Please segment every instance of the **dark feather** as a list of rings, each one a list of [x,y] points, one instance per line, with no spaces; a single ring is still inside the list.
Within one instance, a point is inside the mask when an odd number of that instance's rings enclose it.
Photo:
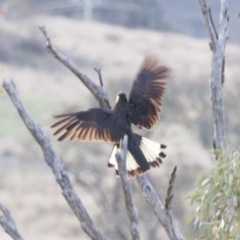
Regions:
[[[165,158],[166,156],[167,155],[163,152],[160,152],[159,157]]]
[[[77,139],[83,141],[92,141],[101,140],[109,142],[119,142],[121,138],[123,138],[125,132],[121,126],[121,122],[119,122],[119,116],[114,112],[110,110],[98,108],[94,108],[87,111],[66,114],[54,116],[58,118],[64,118],[51,126],[53,128],[58,127],[58,130],[53,134],[56,135],[63,133],[58,140],[61,141],[65,139],[70,136],[71,142]]]
[[[160,65],[159,61],[155,57],[151,55],[147,55],[139,72],[137,76],[132,85],[131,90],[129,96],[129,101],[132,113],[132,117],[130,121],[140,128],[143,127],[149,129],[157,122],[158,118],[158,113],[161,112],[162,99],[165,89],[166,84],[166,80],[169,75],[169,70],[167,67]]]
[[[162,158],[166,158],[166,154],[159,149],[159,144],[155,143],[132,132],[131,127],[132,123],[141,128],[143,127],[149,129],[158,121],[158,115],[161,111],[162,103],[162,98],[165,90],[166,80],[169,75],[169,69],[161,64],[155,57],[148,55],[145,58],[141,68],[137,76],[132,85],[128,102],[125,94],[120,92],[117,96],[116,104],[112,110],[100,108],[94,108],[84,111],[54,116],[60,120],[51,127],[57,129],[53,135],[60,135],[58,140],[61,141],[69,137],[71,141],[77,140],[84,141],[96,141],[100,140],[114,143],[115,149],[112,153],[110,159],[109,167],[115,166],[117,176],[118,174],[118,167],[115,158],[116,149],[119,148],[119,143],[126,133],[128,137],[128,148],[129,158],[127,164],[128,172],[129,176],[134,177],[141,175],[152,167],[159,167],[162,162]],[[161,144],[160,148],[165,149],[166,145]]]

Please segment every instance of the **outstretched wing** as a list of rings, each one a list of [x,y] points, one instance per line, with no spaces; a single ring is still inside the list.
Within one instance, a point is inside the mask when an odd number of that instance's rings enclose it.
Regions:
[[[63,118],[59,121],[50,127],[54,128],[56,127],[59,129],[53,134],[55,135],[62,134],[58,140],[61,141],[70,136],[70,140],[73,141],[77,139],[83,141],[93,141],[102,140],[108,142],[119,142],[120,139],[123,138],[124,134],[118,127],[118,119],[114,112],[110,111],[112,110],[98,108],[94,108],[87,111],[78,112],[55,116],[57,118]]]
[[[165,66],[161,65],[157,59],[152,55],[147,55],[137,76],[132,85],[131,90],[129,96],[129,102],[131,107],[132,113],[132,123],[136,125],[140,128],[144,127],[145,128],[149,129],[157,122],[158,118],[158,113],[161,112],[162,100],[163,95],[165,91],[166,81],[169,74],[169,69]]]

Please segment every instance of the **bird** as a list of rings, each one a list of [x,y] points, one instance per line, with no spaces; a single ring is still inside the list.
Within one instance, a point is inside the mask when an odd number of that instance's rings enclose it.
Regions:
[[[113,143],[113,148],[108,163],[108,167],[114,167],[117,175],[119,174],[117,161],[115,155],[120,146],[120,141],[126,134],[128,137],[128,149],[127,153],[126,166],[129,176],[134,178],[143,174],[151,168],[159,167],[163,163],[162,159],[166,157],[164,150],[167,146],[153,141],[133,132],[131,125],[135,125],[140,129],[144,128],[149,130],[156,124],[159,119],[159,114],[162,109],[162,101],[170,71],[168,67],[162,64],[154,54],[147,54],[144,59],[142,64],[132,84],[128,99],[125,93],[119,92],[116,97],[115,105],[113,109],[97,108],[92,108],[87,110],[53,116],[61,119],[51,126],[51,128],[57,128],[53,135],[60,135],[57,141],[61,141],[69,137],[71,141],[77,140],[84,141],[103,141]]]

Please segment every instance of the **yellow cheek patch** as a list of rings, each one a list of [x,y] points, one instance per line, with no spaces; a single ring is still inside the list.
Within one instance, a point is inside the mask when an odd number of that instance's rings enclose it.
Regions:
[[[119,100],[119,95],[118,94],[116,98],[115,105]]]

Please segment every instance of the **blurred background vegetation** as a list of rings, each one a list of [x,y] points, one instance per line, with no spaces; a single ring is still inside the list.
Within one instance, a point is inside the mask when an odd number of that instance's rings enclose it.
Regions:
[[[66,112],[82,110],[97,106],[95,99],[72,73],[49,55],[44,48],[45,40],[38,28],[41,25],[45,25],[55,46],[74,61],[81,70],[98,83],[98,78],[92,67],[101,66],[104,82],[113,106],[118,91],[122,90],[128,93],[131,84],[146,53],[154,53],[172,68],[172,74],[164,100],[164,104],[160,122],[150,131],[140,132],[145,136],[168,145],[167,152],[168,157],[160,169],[152,169],[148,175],[157,191],[161,192],[160,198],[164,199],[169,175],[176,164],[178,168],[177,178],[174,190],[173,212],[179,226],[188,238],[199,235],[186,220],[194,211],[187,196],[195,189],[195,180],[199,173],[209,173],[213,162],[212,143],[213,127],[208,82],[210,72],[211,54],[206,33],[197,1],[142,1],[63,1],[9,0],[0,2],[0,76],[7,80],[14,79],[24,104],[32,118],[45,129],[54,146],[64,159],[79,194],[96,224],[111,239],[129,239],[121,188],[113,170],[106,168],[112,145],[104,143],[57,142],[49,126],[54,122],[52,115]],[[86,238],[77,221],[66,204],[50,171],[46,165],[39,148],[24,126],[6,94],[0,94],[0,184],[1,190],[0,199],[12,212],[23,236],[27,239],[66,239]],[[230,37],[226,51],[226,74],[224,86],[224,99],[226,115],[226,126],[227,142],[230,148],[237,149],[239,145],[239,123],[240,115],[239,94],[240,33],[239,26],[240,21],[235,10],[240,7],[238,1],[231,1],[230,12]],[[135,202],[138,209],[141,234],[143,239],[167,239],[164,231],[143,199],[136,183],[132,181]],[[214,20],[218,21],[219,5],[218,1],[213,0],[208,2],[212,9]],[[0,228],[0,240],[11,239]]]
[[[6,15],[10,18],[22,17],[28,15],[33,15],[41,13],[45,13],[53,15],[60,15],[81,20],[84,19],[97,21],[109,24],[120,25],[130,28],[141,28],[158,30],[163,31],[172,31],[185,34],[193,37],[204,38],[207,36],[206,31],[203,24],[202,17],[199,11],[198,1],[186,0],[182,2],[178,1],[154,0],[98,0],[44,0],[40,1],[36,0],[1,0],[2,4],[2,13]],[[232,0],[230,3],[230,12],[231,20],[229,24],[229,28],[231,33],[231,41],[238,43],[240,43],[240,32],[235,30],[239,27],[239,0]],[[219,12],[220,6],[219,1],[212,0],[208,0],[208,4],[211,9],[214,20],[218,21],[219,17]]]
[[[197,228],[201,227],[205,230],[197,239],[210,240],[224,239],[231,240],[236,240],[240,238],[240,205],[239,201],[240,197],[240,189],[239,191],[240,178],[239,174],[240,170],[239,151],[233,152],[230,158],[223,151],[219,150],[215,152],[217,160],[210,177],[204,174],[199,175],[196,184],[197,185],[195,193],[190,196],[192,203],[197,203],[198,206],[195,213],[192,217],[194,225]]]

